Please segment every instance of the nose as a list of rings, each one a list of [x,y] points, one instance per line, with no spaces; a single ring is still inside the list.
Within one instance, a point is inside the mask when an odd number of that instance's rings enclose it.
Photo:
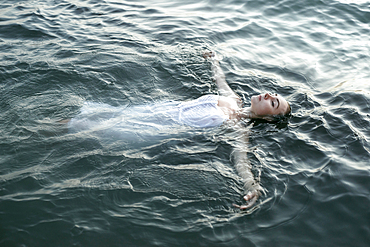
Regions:
[[[277,94],[273,94],[273,95],[269,93],[265,93],[264,98],[266,100],[271,97],[274,97],[272,98],[277,97]]]

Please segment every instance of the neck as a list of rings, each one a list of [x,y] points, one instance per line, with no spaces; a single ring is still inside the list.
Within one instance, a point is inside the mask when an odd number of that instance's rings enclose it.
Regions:
[[[245,118],[249,119],[258,118],[258,116],[253,112],[252,112],[250,107],[246,107],[244,108],[243,108],[239,111],[238,116],[242,119],[247,119]]]

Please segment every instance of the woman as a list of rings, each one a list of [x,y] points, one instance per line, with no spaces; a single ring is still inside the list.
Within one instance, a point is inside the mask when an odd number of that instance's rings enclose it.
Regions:
[[[246,209],[252,206],[257,200],[261,190],[259,183],[255,181],[254,177],[251,171],[251,166],[247,158],[246,145],[247,147],[247,137],[246,130],[239,123],[241,119],[259,119],[272,120],[290,113],[290,107],[287,101],[279,95],[266,93],[251,97],[251,107],[242,108],[242,99],[228,86],[225,77],[214,52],[207,52],[202,56],[211,62],[215,81],[220,95],[206,95],[194,100],[183,102],[168,102],[151,105],[124,107],[113,107],[106,104],[90,103],[85,103],[79,114],[68,122],[69,130],[74,132],[87,131],[98,132],[110,139],[114,137],[121,140],[136,142],[148,142],[153,138],[154,140],[162,134],[169,135],[171,127],[176,126],[175,134],[180,133],[178,125],[202,128],[219,126],[228,121],[233,121],[232,127],[241,133],[234,150],[233,154],[236,170],[243,180],[247,204],[240,206],[234,205],[242,209]]]

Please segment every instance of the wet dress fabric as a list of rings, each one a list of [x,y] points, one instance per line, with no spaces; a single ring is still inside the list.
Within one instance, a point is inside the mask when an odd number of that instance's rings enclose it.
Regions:
[[[70,132],[80,132],[84,131],[91,132],[99,132],[108,137],[117,138],[133,139],[142,138],[144,139],[156,135],[161,135],[173,131],[180,126],[189,126],[199,128],[208,128],[222,125],[228,118],[218,106],[218,95],[206,95],[197,99],[184,102],[168,101],[170,102],[161,102],[153,104],[132,106],[119,106],[117,107],[102,103],[85,102],[78,115],[71,119],[68,126]]]

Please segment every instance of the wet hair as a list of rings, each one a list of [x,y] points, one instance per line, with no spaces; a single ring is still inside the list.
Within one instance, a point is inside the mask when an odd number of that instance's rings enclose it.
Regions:
[[[252,118],[248,121],[247,125],[253,125],[254,127],[261,126],[264,124],[277,126],[276,127],[276,128],[281,129],[285,129],[288,125],[289,121],[292,116],[291,112],[292,110],[290,105],[288,102],[288,107],[285,113],[284,114],[274,115],[265,116],[261,118]]]
[[[261,122],[267,122],[271,123],[286,122],[286,124],[291,117],[291,112],[292,110],[290,105],[287,101],[287,108],[285,112],[281,114],[273,115],[265,115],[263,116],[254,114],[254,113],[249,111],[244,117],[252,121],[253,123],[254,121]]]
[[[290,102],[287,102],[288,106],[287,110],[284,115],[284,116],[291,115],[291,107],[289,103]]]
[[[291,107],[289,103],[287,102],[288,107],[287,108],[287,109],[284,114],[274,115],[272,118],[274,119],[271,121],[276,122],[286,122],[290,119],[291,115]]]
[[[291,117],[291,107],[289,103],[287,101],[288,106],[286,111],[284,112],[286,113],[275,115],[268,115],[261,118],[265,120],[268,122],[276,123],[283,122],[287,122]]]

